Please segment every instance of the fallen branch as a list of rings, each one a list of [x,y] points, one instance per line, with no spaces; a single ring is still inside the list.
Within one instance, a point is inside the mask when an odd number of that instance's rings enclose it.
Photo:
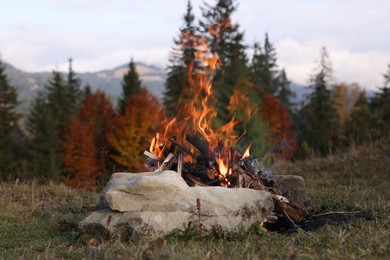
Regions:
[[[353,215],[361,213],[361,211],[343,212],[345,211],[335,211],[333,212],[329,212],[321,213],[313,215],[310,216],[313,217],[319,217],[331,215]]]

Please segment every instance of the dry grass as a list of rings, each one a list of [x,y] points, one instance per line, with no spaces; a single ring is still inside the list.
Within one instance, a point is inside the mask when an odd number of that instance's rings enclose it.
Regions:
[[[267,258],[340,259],[366,258],[371,259],[383,259],[390,258],[390,159],[390,141],[383,141],[369,146],[352,149],[347,153],[331,156],[325,159],[315,158],[293,164],[275,166],[275,171],[284,174],[298,174],[305,178],[308,190],[318,210],[343,211],[365,210],[372,213],[372,220],[356,220],[342,223],[338,225],[327,225],[319,230],[308,233],[300,232],[289,234],[282,234],[274,232],[266,232],[258,227],[253,227],[250,231],[227,234],[220,232],[202,236],[196,233],[176,234],[163,238],[132,238],[128,241],[117,239],[103,239],[101,233],[85,234],[79,232],[77,225],[90,211],[98,194],[76,190],[72,190],[62,185],[47,184],[39,186],[33,183],[0,183],[0,259],[19,258],[73,258],[131,259],[135,258],[154,259],[210,258],[215,259]]]

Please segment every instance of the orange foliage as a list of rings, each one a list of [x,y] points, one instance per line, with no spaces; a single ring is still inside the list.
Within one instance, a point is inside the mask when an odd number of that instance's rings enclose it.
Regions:
[[[71,117],[69,125],[65,130],[62,143],[64,167],[68,175],[62,179],[66,184],[75,187],[82,187],[89,190],[93,190],[97,188],[100,178],[106,175],[104,159],[100,151],[105,149],[107,145],[106,135],[108,134],[114,114],[111,103],[106,95],[103,92],[99,91],[94,94],[90,94],[85,98],[78,114]]]
[[[292,129],[292,121],[286,108],[282,103],[282,102],[275,97],[270,95],[265,95],[261,113],[262,117],[268,124],[269,129],[273,135],[273,139],[275,146],[273,153],[276,158],[280,158],[290,160],[294,154],[296,149],[297,144],[296,137]]]
[[[160,124],[163,120],[164,116],[162,108],[158,100],[145,89],[142,89],[139,94],[130,98],[127,104],[123,115],[117,115],[114,124],[114,130],[108,135],[108,139],[111,146],[116,152],[110,156],[113,160],[124,168],[124,170],[136,172],[146,170],[144,165],[145,159],[143,155],[143,151],[148,150],[152,139]]]

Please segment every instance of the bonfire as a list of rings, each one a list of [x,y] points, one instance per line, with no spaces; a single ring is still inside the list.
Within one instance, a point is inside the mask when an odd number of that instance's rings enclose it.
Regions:
[[[234,127],[240,123],[239,119],[233,118],[226,124],[216,129],[214,120],[218,113],[213,105],[215,101],[212,80],[217,66],[222,66],[218,55],[210,52],[205,37],[195,37],[194,42],[196,48],[195,57],[196,69],[194,63],[188,64],[188,85],[180,98],[177,116],[168,122],[162,122],[162,131],[157,133],[151,142],[150,149],[144,153],[148,158],[148,165],[158,171],[173,170],[183,177],[189,186],[220,186],[230,188],[247,188],[261,190],[267,190],[272,193],[276,212],[287,216],[298,223],[302,221],[308,213],[306,208],[299,207],[273,190],[273,177],[262,167],[261,158],[250,156],[250,144],[246,149],[244,153],[240,153],[236,148],[239,141],[246,133],[236,133]],[[248,115],[253,112],[249,109]]]

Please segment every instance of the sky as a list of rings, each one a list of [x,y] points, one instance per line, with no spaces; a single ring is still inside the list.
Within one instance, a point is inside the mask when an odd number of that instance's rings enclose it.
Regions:
[[[73,58],[73,67],[76,72],[93,72],[116,67],[129,62],[131,57],[136,61],[165,68],[168,63],[168,56],[173,44],[173,40],[179,33],[179,29],[183,24],[183,16],[186,11],[187,0],[109,0],[0,0],[0,51],[2,60],[28,72],[67,70],[69,57]],[[390,61],[390,0],[237,0],[238,7],[233,17],[233,22],[238,23],[245,36],[245,43],[252,46],[254,42],[263,42],[265,33],[269,34],[269,39],[276,49],[279,68],[284,68],[290,81],[300,84],[307,84],[323,46],[327,48],[333,67],[335,81],[349,83],[356,82],[366,89],[374,90],[383,85],[383,74],[387,72]],[[192,0],[193,9],[197,19],[201,18],[200,6],[205,2],[213,5],[217,0]]]

